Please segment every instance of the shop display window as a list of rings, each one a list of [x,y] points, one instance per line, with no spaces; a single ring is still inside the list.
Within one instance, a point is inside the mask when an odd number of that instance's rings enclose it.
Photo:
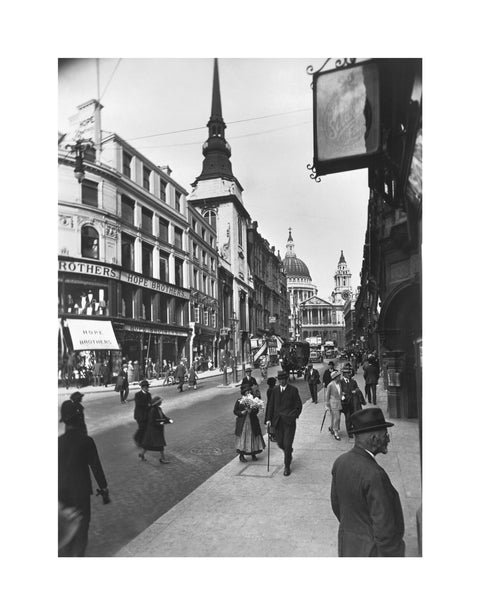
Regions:
[[[134,315],[134,308],[133,310],[135,295],[135,289],[130,285],[122,282],[121,287],[122,296],[121,303],[121,310],[122,316],[128,318],[132,318]]]
[[[92,316],[106,316],[110,315],[108,296],[108,287],[90,287],[82,283],[78,284],[68,283],[64,285],[63,304],[63,311],[70,314]]]

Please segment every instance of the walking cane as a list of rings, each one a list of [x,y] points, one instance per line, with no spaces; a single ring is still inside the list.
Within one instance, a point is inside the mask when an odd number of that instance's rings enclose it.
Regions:
[[[269,468],[270,452],[270,441],[269,426],[267,426],[267,472],[269,472]]]
[[[327,412],[328,412],[328,408],[325,408],[325,410],[321,426],[321,430],[319,431],[322,431],[326,416]]]

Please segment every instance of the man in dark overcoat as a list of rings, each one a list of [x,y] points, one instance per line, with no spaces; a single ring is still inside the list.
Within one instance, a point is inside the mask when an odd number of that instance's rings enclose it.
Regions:
[[[253,386],[257,386],[258,384],[256,380],[252,375],[252,370],[249,366],[245,371],[246,376],[242,379],[240,387],[242,388],[246,387],[251,390]]]
[[[357,395],[358,385],[356,381],[351,376],[351,372],[350,368],[344,367],[342,370],[342,377],[340,380],[341,393],[342,411],[345,416],[345,420],[346,428],[349,438],[353,438],[353,434],[351,434],[351,426],[350,417],[352,413],[361,408],[361,404]]]
[[[375,457],[378,453],[386,454],[389,441],[387,427],[393,427],[392,423],[386,422],[380,407],[369,407],[356,412],[351,416],[352,432],[355,436],[355,446],[336,459],[332,468],[331,501],[332,510],[340,523],[338,533],[338,557],[404,557],[405,552],[403,511],[398,493],[392,484],[385,470],[376,462]]]
[[[291,465],[293,448],[293,444],[296,428],[296,421],[300,415],[302,410],[302,402],[297,388],[287,382],[288,378],[288,374],[284,371],[280,371],[276,374],[280,385],[274,387],[267,404],[266,415],[266,423],[268,428],[271,424],[274,430],[275,439],[278,445],[284,452],[284,475],[289,476],[291,472]]]
[[[140,384],[141,389],[135,395],[134,399],[135,403],[134,412],[134,418],[138,425],[138,428],[134,436],[134,439],[137,445],[140,446],[148,423],[149,410],[150,410],[152,399],[149,389],[149,384],[147,380],[140,381]]]
[[[174,373],[174,377],[178,380],[178,384],[177,388],[179,392],[183,392],[183,388],[185,381],[185,379],[187,372],[186,368],[183,362],[181,361],[177,366]]]
[[[365,389],[365,394],[367,398],[369,403],[372,403],[376,406],[376,388],[378,383],[379,375],[379,371],[378,367],[375,363],[373,357],[369,357],[365,366],[364,367]]]
[[[80,521],[78,529],[70,541],[59,550],[59,557],[83,557],[86,550],[91,511],[90,506],[90,499],[92,494],[91,469],[99,488],[105,504],[109,502],[107,483],[94,440],[86,434],[84,427],[84,420],[74,403],[70,400],[62,405],[60,421],[65,423],[65,433],[58,437],[58,499],[62,506],[75,509],[80,515]]]
[[[331,381],[332,380],[331,376],[332,372],[336,371],[335,369],[335,365],[333,361],[328,362],[328,368],[324,370],[322,378],[324,388],[326,389],[328,385]]]
[[[318,385],[320,382],[320,376],[318,370],[314,369],[312,363],[310,362],[305,372],[305,376],[304,377],[308,384],[311,396],[313,403],[318,404]]]

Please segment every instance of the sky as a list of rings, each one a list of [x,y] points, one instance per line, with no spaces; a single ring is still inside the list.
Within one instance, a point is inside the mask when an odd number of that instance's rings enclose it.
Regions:
[[[319,184],[311,179],[307,166],[313,160],[313,100],[310,75],[305,71],[309,65],[320,69],[326,58],[265,59],[219,57],[219,71],[223,118],[227,126],[225,135],[232,148],[231,162],[234,174],[244,189],[243,202],[252,219],[258,221],[260,234],[284,257],[288,231],[291,226],[297,257],[305,262],[321,297],[328,298],[334,287],[333,278],[342,249],[352,275],[352,288],[359,286],[368,202],[367,174],[366,169],[324,176]],[[208,135],[206,125],[210,116],[214,58],[175,59],[99,58],[97,76],[97,61],[93,58],[60,60],[58,79],[58,129],[66,133],[77,106],[92,98],[100,98],[102,105],[102,129],[117,133],[157,165],[170,165],[172,177],[188,191],[201,170],[203,157],[201,148]]]

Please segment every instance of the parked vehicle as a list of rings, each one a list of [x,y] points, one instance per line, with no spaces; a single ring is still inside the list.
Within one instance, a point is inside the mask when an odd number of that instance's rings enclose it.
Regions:
[[[290,374],[301,376],[310,359],[310,346],[307,342],[293,341],[284,343],[280,352],[280,359],[283,370]]]

